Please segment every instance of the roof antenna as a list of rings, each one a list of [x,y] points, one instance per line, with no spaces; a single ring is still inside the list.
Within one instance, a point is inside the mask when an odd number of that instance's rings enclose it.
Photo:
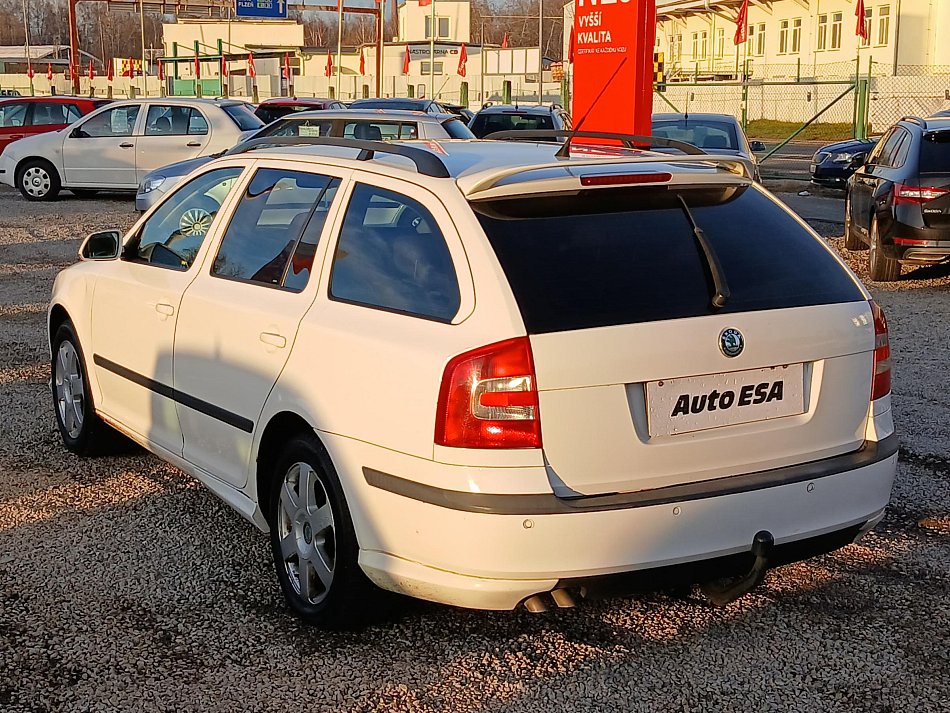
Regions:
[[[579,131],[590,114],[621,69],[627,61],[627,57],[624,57],[592,103],[587,112],[579,121],[560,149],[555,154],[555,158],[570,158],[570,150],[571,142],[575,134]]]

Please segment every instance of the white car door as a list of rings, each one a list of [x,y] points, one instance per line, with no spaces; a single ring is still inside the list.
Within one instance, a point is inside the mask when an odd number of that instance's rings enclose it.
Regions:
[[[181,304],[174,349],[174,389],[180,396],[177,407],[184,438],[184,458],[203,470],[231,484],[244,486],[254,432],[265,402],[292,349],[300,321],[315,299],[319,275],[311,276],[311,266],[322,264],[316,253],[323,250],[324,233],[329,230],[338,209],[335,196],[348,171],[321,167],[322,174],[297,170],[298,164],[275,161],[258,161],[252,178],[234,199],[237,206],[214,254],[208,257],[199,277],[188,287]]]
[[[216,229],[215,216],[219,211],[222,195],[226,206],[228,192],[244,170],[242,164],[213,169],[189,181],[158,207],[125,243],[123,254],[110,270],[97,279],[92,308],[92,359],[101,391],[100,410],[143,438],[177,455],[181,454],[183,441],[176,411],[173,387],[173,344],[181,297],[195,277],[207,248],[205,238]]]
[[[211,138],[211,125],[207,118],[197,106],[170,104],[148,104],[143,130],[136,140],[136,186],[146,174],[160,167],[202,155]]]
[[[68,186],[78,186],[108,188],[134,188],[138,185],[136,171],[136,159],[137,125],[140,119],[141,103],[121,103],[111,105],[90,115],[67,131],[63,140],[63,158],[64,184]]]

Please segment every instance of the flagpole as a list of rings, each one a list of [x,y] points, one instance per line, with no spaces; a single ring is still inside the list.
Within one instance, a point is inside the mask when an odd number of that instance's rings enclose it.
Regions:
[[[23,0],[22,4],[25,41],[25,50],[28,69],[28,76],[30,87],[30,95],[34,96],[34,87],[32,67],[31,49],[30,47],[27,2]]]
[[[543,0],[539,0],[539,17],[538,46],[539,52],[538,83],[538,101],[539,105],[543,105],[543,71],[542,55],[543,33]]]
[[[429,99],[434,101],[434,55],[435,47],[436,25],[435,0],[431,0],[430,40],[430,58],[429,81]]]
[[[336,69],[337,73],[336,90],[336,99],[341,100],[341,84],[342,66],[341,62],[342,46],[343,18],[343,0],[338,0],[338,37],[337,50]]]
[[[140,23],[141,35],[142,59],[143,96],[148,97],[147,80],[146,47],[145,37],[144,14],[144,0],[140,0]]]

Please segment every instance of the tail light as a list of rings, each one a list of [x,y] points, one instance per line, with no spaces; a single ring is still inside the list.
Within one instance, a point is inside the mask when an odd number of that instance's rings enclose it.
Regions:
[[[893,202],[895,205],[904,204],[922,204],[938,198],[950,192],[948,189],[935,187],[913,186],[898,183],[894,185],[894,195]]]
[[[440,390],[434,440],[437,445],[465,448],[541,448],[541,436],[537,389],[533,360],[528,337],[519,337],[479,348],[454,357],[445,368]]]
[[[873,365],[873,375],[871,400],[876,400],[891,392],[891,364],[888,331],[885,314],[878,304],[872,299],[869,303],[871,308],[875,335],[875,343]]]

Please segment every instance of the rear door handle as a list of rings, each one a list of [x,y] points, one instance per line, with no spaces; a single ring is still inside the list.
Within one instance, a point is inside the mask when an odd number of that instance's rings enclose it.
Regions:
[[[195,141],[191,141],[186,144],[187,147],[199,147],[203,145],[199,141]]]
[[[25,134],[13,134],[8,137],[11,141],[20,139],[25,138]]]
[[[175,310],[173,306],[169,304],[165,303],[156,303],[155,306],[155,310],[159,313],[166,316],[170,316],[174,314]]]
[[[134,143],[126,142],[124,142],[119,144],[120,149],[121,148],[132,148],[134,147]]]
[[[259,336],[260,341],[268,345],[280,348],[285,348],[287,341],[285,337],[279,334],[268,332],[262,332]]]

